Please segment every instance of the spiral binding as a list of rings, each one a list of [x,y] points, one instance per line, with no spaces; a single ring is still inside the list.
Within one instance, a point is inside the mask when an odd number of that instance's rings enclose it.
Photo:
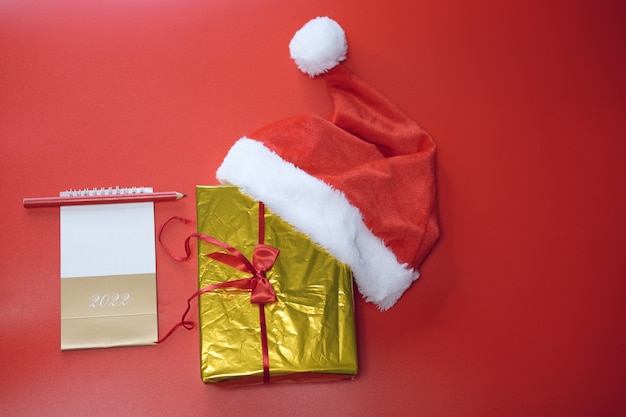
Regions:
[[[119,195],[124,195],[148,193],[153,193],[153,187],[121,187],[117,186],[108,188],[102,187],[98,188],[70,189],[59,193],[59,196],[64,197],[75,197],[96,196]]]

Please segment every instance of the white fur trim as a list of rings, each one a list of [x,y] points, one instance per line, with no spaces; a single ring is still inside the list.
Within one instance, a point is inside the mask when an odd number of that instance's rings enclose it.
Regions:
[[[271,210],[332,254],[340,261],[351,267],[359,290],[366,300],[374,303],[382,310],[389,309],[420,274],[405,264],[400,264],[391,250],[367,228],[358,209],[349,203],[344,194],[285,160],[260,142],[243,137],[235,143],[217,171],[217,177],[220,182],[237,186],[246,194],[258,201],[262,201]]]
[[[296,32],[289,45],[290,55],[300,70],[312,77],[314,77],[331,69],[346,59],[347,49],[347,43],[344,31],[337,22],[327,17],[317,17],[304,25],[301,29]]]

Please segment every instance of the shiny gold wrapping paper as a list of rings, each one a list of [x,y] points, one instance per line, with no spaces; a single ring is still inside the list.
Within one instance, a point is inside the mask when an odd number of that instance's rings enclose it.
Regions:
[[[281,250],[275,265],[266,274],[277,295],[278,302],[265,305],[271,382],[338,379],[354,377],[357,372],[357,360],[354,319],[352,275],[348,267],[334,259],[331,255],[265,208],[265,243]],[[217,290],[200,295],[199,303],[201,354],[201,375],[204,382],[222,382],[226,385],[243,385],[263,382],[262,356],[258,305],[250,303],[250,293],[239,290]],[[249,259],[258,240],[258,203],[239,192],[237,188],[224,186],[212,187],[198,186],[197,191],[197,232],[209,235],[238,249]],[[248,277],[249,275],[202,255],[220,249],[200,240],[198,267],[200,288],[216,283]]]

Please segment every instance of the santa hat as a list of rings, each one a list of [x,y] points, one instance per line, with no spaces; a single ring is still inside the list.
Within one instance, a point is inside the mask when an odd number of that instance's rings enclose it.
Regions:
[[[418,268],[439,237],[435,195],[434,165],[435,145],[430,136],[395,105],[339,63],[346,58],[347,45],[343,29],[334,21],[326,17],[319,17],[309,22],[296,33],[290,44],[291,56],[302,71],[312,76],[324,76],[334,107],[334,113],[330,121],[315,115],[301,115],[270,124],[248,137],[242,137],[231,148],[217,172],[218,181],[239,187],[241,191],[256,200],[261,201],[275,213],[351,268],[360,293],[383,310],[390,308],[419,276]]]

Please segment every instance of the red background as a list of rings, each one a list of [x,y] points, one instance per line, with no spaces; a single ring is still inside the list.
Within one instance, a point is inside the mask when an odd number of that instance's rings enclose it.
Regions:
[[[2,190],[0,248],[0,415],[126,416],[309,415],[538,416],[615,416],[626,412],[625,312],[626,198],[626,62],[625,3],[621,1],[565,1],[355,0],[121,1],[2,1],[0,12],[0,186]],[[157,205],[157,224],[173,215],[195,216],[194,185],[217,183],[213,174],[232,142],[272,121],[303,112],[330,113],[324,82],[303,76],[288,57],[287,43],[301,24],[318,15],[330,15],[346,29],[350,48],[347,65],[412,115],[437,140],[439,200],[443,238],[422,267],[422,277],[390,311],[382,313],[359,297],[356,303],[360,373],[355,381],[230,389],[206,386],[200,381],[198,334],[180,331],[162,346],[67,352],[59,350],[59,209],[25,210],[21,198],[50,195],[69,187],[145,185],[192,194],[181,202]],[[160,332],[164,333],[178,320],[187,297],[195,288],[195,263],[177,264],[157,248]]]

